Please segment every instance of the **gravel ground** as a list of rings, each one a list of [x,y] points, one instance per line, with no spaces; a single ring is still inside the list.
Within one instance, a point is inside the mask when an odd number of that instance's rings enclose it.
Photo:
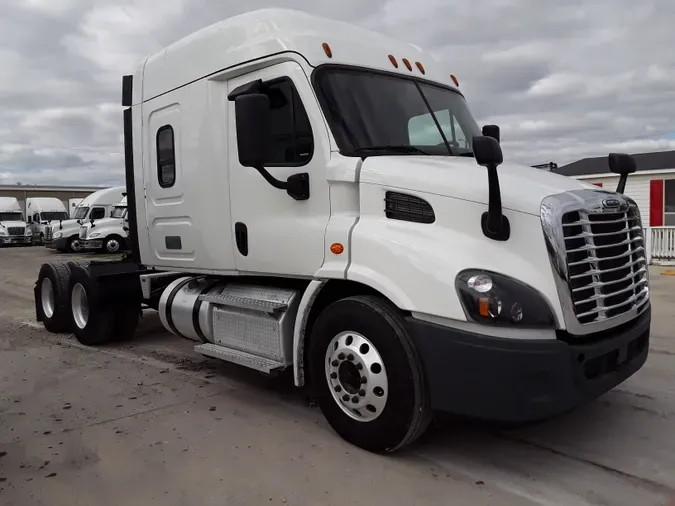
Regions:
[[[66,258],[40,247],[0,249],[0,505],[92,506],[173,505],[347,504],[436,505],[675,505],[675,277],[662,276],[658,267],[651,270],[654,317],[650,357],[641,371],[614,390],[568,415],[525,429],[506,431],[467,422],[439,420],[421,441],[403,453],[387,457],[372,455],[346,444],[331,431],[320,414],[287,379],[271,379],[235,366],[205,359],[192,351],[192,343],[168,335],[153,312],[145,314],[136,340],[128,344],[94,349],[81,346],[70,336],[51,335],[35,323],[32,290],[41,262]]]

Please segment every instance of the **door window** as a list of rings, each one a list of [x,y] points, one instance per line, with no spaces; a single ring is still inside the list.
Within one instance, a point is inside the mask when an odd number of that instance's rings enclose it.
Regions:
[[[101,219],[105,217],[105,209],[103,208],[93,208],[90,214],[90,219],[95,219],[93,220]]]
[[[270,81],[262,90],[268,97],[270,101],[270,125],[272,141],[269,151],[269,159],[264,165],[277,166],[299,166],[307,164],[312,158],[314,146],[313,135],[309,119],[301,99],[292,81],[288,78]]]

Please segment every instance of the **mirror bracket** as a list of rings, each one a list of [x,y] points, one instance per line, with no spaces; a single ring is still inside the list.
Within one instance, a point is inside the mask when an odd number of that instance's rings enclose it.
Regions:
[[[294,174],[288,177],[286,183],[273,177],[263,166],[259,165],[254,167],[270,185],[278,189],[286,190],[288,195],[297,200],[308,200],[310,195],[309,180],[309,173],[302,173]]]

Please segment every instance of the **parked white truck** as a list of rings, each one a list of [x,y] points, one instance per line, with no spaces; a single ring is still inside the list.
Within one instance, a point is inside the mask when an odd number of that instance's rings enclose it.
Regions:
[[[109,217],[115,205],[119,203],[125,194],[125,187],[120,186],[97,191],[89,195],[80,202],[72,219],[65,220],[51,226],[47,226],[45,230],[45,246],[51,249],[55,249],[61,252],[75,252],[81,249],[80,229],[82,224]]]
[[[347,441],[372,451],[391,451],[407,445],[423,433],[434,411],[445,411],[484,419],[517,422],[543,419],[561,413],[618,385],[641,367],[648,355],[651,310],[641,217],[636,202],[622,194],[534,168],[503,162],[497,126],[478,127],[450,70],[423,50],[357,27],[292,11],[274,9],[250,12],[210,26],[143,60],[135,74],[122,78],[130,253],[122,261],[47,263],[41,267],[35,288],[36,317],[51,331],[73,332],[79,341],[90,346],[132,337],[143,307],[155,308],[168,331],[197,341],[196,352],[269,373],[291,368],[296,386],[309,386],[330,425]],[[624,179],[636,168],[630,155],[610,154],[610,167]]]
[[[0,197],[0,245],[25,244],[31,244],[32,238],[32,231],[28,228],[18,199],[14,197]]]
[[[89,222],[82,225],[80,230],[81,248],[82,251],[92,251],[113,254],[127,249],[128,222],[127,221],[127,197],[125,196],[113,209],[111,216],[94,222]]]
[[[69,217],[66,207],[60,199],[52,197],[30,197],[26,199],[26,219],[29,227],[32,233],[33,243],[44,244],[44,240],[46,227],[51,226],[53,222],[57,223],[68,219]]]
[[[79,204],[83,199],[81,198],[73,198],[69,199],[69,217],[72,218],[74,217],[76,210],[76,209]]]

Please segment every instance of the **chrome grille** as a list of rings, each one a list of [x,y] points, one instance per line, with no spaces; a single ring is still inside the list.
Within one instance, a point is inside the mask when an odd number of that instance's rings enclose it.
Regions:
[[[600,189],[586,189],[570,191],[547,197],[541,203],[541,221],[567,331],[572,335],[583,335],[609,329],[632,320],[648,307],[649,287],[644,233],[638,208],[634,201],[624,195]]]
[[[50,226],[46,226],[45,229],[44,236],[45,240],[51,240],[52,238],[52,227]]]
[[[633,207],[621,212],[590,213],[586,211],[575,211],[564,214],[562,218],[563,234],[565,241],[570,289],[575,314],[579,322],[583,324],[620,315],[645,301],[647,296],[647,271],[644,238],[639,215]]]
[[[25,227],[8,227],[8,234],[11,236],[21,236],[25,235]]]
[[[82,239],[86,239],[87,235],[87,228],[85,227],[81,227],[79,233],[79,238]]]

